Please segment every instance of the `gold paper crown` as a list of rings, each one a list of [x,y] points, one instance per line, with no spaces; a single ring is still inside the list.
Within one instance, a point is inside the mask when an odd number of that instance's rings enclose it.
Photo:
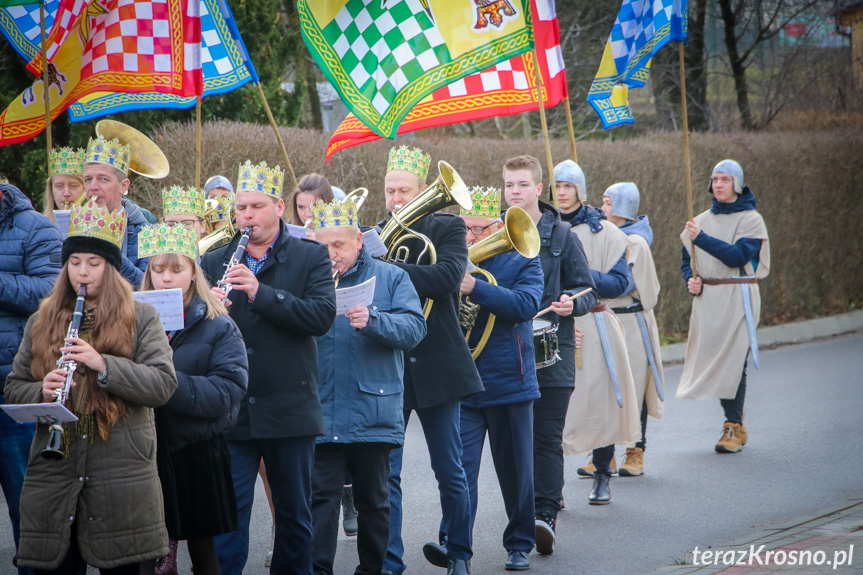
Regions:
[[[95,199],[91,199],[84,205],[75,204],[71,206],[69,237],[80,236],[97,238],[111,243],[122,249],[126,226],[126,215],[123,209],[117,212],[112,212],[106,207],[99,207]]]
[[[85,163],[102,163],[113,167],[128,175],[131,159],[131,144],[121,144],[117,138],[110,141],[101,136],[97,136],[96,140],[90,137],[87,149]]]
[[[193,187],[185,189],[179,186],[173,186],[162,190],[163,204],[163,215],[193,215],[197,217],[203,218],[206,211],[205,207],[206,195],[203,191],[198,190]]]
[[[237,191],[252,191],[261,192],[275,198],[281,198],[284,176],[284,171],[278,166],[272,168],[268,168],[266,162],[262,162],[258,165],[252,165],[248,159],[239,169],[237,187]]]
[[[409,148],[404,145],[391,148],[388,159],[387,172],[398,171],[406,172],[419,177],[424,183],[427,177],[431,160],[430,154],[426,154],[420,148]]]
[[[49,176],[62,175],[66,175],[83,176],[83,170],[86,154],[85,150],[79,148],[76,150],[70,147],[62,147],[58,148],[52,148],[50,155],[50,167]]]
[[[318,204],[313,207],[314,229],[327,229],[345,227],[359,228],[356,205],[353,199],[347,199],[343,201],[335,200],[328,204]]]
[[[228,196],[218,196],[215,198],[211,198],[208,200],[216,201],[218,205],[216,208],[209,211],[206,216],[209,222],[214,223],[228,220],[231,206],[233,206],[235,202],[235,197],[233,193]]]
[[[198,260],[197,235],[193,229],[182,225],[171,225],[164,223],[144,226],[138,234],[138,257],[145,258],[165,254],[176,254],[188,257],[194,262]]]
[[[501,193],[500,189],[491,187],[487,188],[477,186],[470,189],[470,197],[473,203],[472,209],[468,210],[461,208],[460,213],[461,216],[469,217],[500,218],[501,204]]]

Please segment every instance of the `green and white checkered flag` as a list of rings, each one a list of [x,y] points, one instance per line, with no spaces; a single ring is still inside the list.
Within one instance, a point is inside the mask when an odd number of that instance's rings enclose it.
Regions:
[[[528,0],[509,0],[490,2],[486,0],[300,0],[298,5],[302,32],[311,53],[352,112],[371,129],[385,137],[394,137],[400,122],[416,104],[439,88],[532,48],[533,42]]]

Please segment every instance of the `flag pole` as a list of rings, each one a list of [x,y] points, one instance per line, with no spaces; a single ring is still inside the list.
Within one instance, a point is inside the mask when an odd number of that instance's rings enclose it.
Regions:
[[[50,109],[50,87],[48,79],[48,73],[46,51],[47,47],[46,42],[45,15],[44,4],[46,0],[39,0],[40,14],[41,46],[42,77],[43,85],[43,98],[44,102],[46,127],[45,126],[47,152],[46,153],[48,173],[50,177],[50,161],[52,146],[52,138]]]
[[[294,188],[297,188],[297,180],[290,160],[283,141],[279,132],[261,85],[259,80],[256,85],[267,115],[283,154],[286,161],[288,171]]]
[[[202,112],[201,110],[202,98],[199,94],[196,99],[196,162],[195,185],[195,190],[201,190],[201,170],[202,148]]]
[[[685,81],[684,46],[683,40],[678,42],[681,96],[682,102],[682,109],[683,139],[684,147],[683,151],[686,176],[688,220],[694,221],[690,157],[686,90]],[[694,254],[695,247],[693,243],[692,249],[691,266],[693,277],[697,276]]]
[[[574,136],[574,131],[572,119],[571,108],[568,93],[564,100],[567,123],[571,149],[571,155],[573,162],[578,163],[577,157],[575,137]]]
[[[552,199],[555,208],[559,210],[559,206],[555,182],[553,174],[553,162],[549,138],[542,88],[542,80],[536,48],[534,46],[532,53],[534,63],[536,86],[540,115],[542,129],[548,166],[550,186]]]

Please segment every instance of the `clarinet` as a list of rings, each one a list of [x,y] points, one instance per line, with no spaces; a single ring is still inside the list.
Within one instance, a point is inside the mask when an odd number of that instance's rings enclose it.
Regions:
[[[61,449],[63,428],[61,423],[56,422],[51,425],[48,443],[41,453],[43,458],[54,461],[62,460],[65,456],[65,452]],[[77,368],[77,362],[66,358],[68,354],[64,351],[57,363],[58,367],[66,370],[66,377],[63,387],[56,389],[56,402],[62,405],[66,403],[72,386],[74,374]],[[84,305],[86,296],[87,284],[82,284],[79,288],[71,322],[67,330],[66,339],[78,337],[80,327],[82,322]]]
[[[233,288],[232,284],[227,282],[226,278],[232,267],[239,264],[244,255],[249,241],[250,235],[252,231],[252,227],[246,227],[241,230],[241,236],[236,250],[230,261],[226,265],[226,270],[222,278],[218,281],[216,285],[224,290],[225,294],[222,301],[226,301],[230,292]]]

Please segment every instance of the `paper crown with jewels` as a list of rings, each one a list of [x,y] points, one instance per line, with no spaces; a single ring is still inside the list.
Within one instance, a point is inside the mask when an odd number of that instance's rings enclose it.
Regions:
[[[85,150],[79,148],[77,150],[70,147],[61,147],[59,148],[52,148],[50,155],[50,161],[49,176],[64,175],[83,176],[83,171],[86,154]]]
[[[424,153],[420,148],[409,148],[404,145],[391,148],[388,158],[387,168],[387,172],[397,171],[401,171],[409,173],[418,177],[424,182],[427,177],[431,160],[431,155]]]
[[[282,192],[284,177],[284,172],[278,165],[270,169],[264,161],[255,166],[248,160],[240,166],[238,174],[237,191],[250,191],[261,192],[280,200]]]
[[[117,138],[110,140],[106,140],[103,136],[98,136],[94,139],[90,137],[86,153],[85,163],[99,163],[108,165],[113,167],[128,175],[131,161],[131,144],[121,144]]]
[[[188,188],[184,188],[179,186],[173,186],[162,190],[163,206],[163,215],[193,215],[197,217],[203,218],[206,210],[205,205],[205,193],[192,187]]]
[[[500,189],[491,187],[486,188],[484,187],[476,186],[470,189],[470,197],[473,203],[472,208],[468,210],[461,208],[460,215],[466,217],[500,218],[501,206],[501,193]]]
[[[313,224],[315,230],[322,229],[342,228],[346,227],[355,228],[359,228],[359,223],[356,205],[353,199],[348,199],[343,201],[335,200],[328,204],[318,204],[313,207]]]
[[[181,225],[170,225],[166,223],[157,223],[159,224],[143,226],[138,235],[138,257],[143,258],[166,254],[176,254],[188,257],[194,262],[198,260],[197,234],[192,228]]]
[[[212,223],[214,223],[228,220],[231,208],[235,202],[235,197],[233,193],[228,196],[219,196],[215,198],[211,198],[206,201],[213,201],[217,202],[217,208],[210,210],[205,217]]]
[[[125,235],[126,225],[126,212],[122,209],[117,212],[112,212],[106,207],[99,207],[95,199],[91,199],[83,205],[75,204],[71,206],[69,233],[67,237],[87,237],[100,239],[109,242],[121,250]]]

